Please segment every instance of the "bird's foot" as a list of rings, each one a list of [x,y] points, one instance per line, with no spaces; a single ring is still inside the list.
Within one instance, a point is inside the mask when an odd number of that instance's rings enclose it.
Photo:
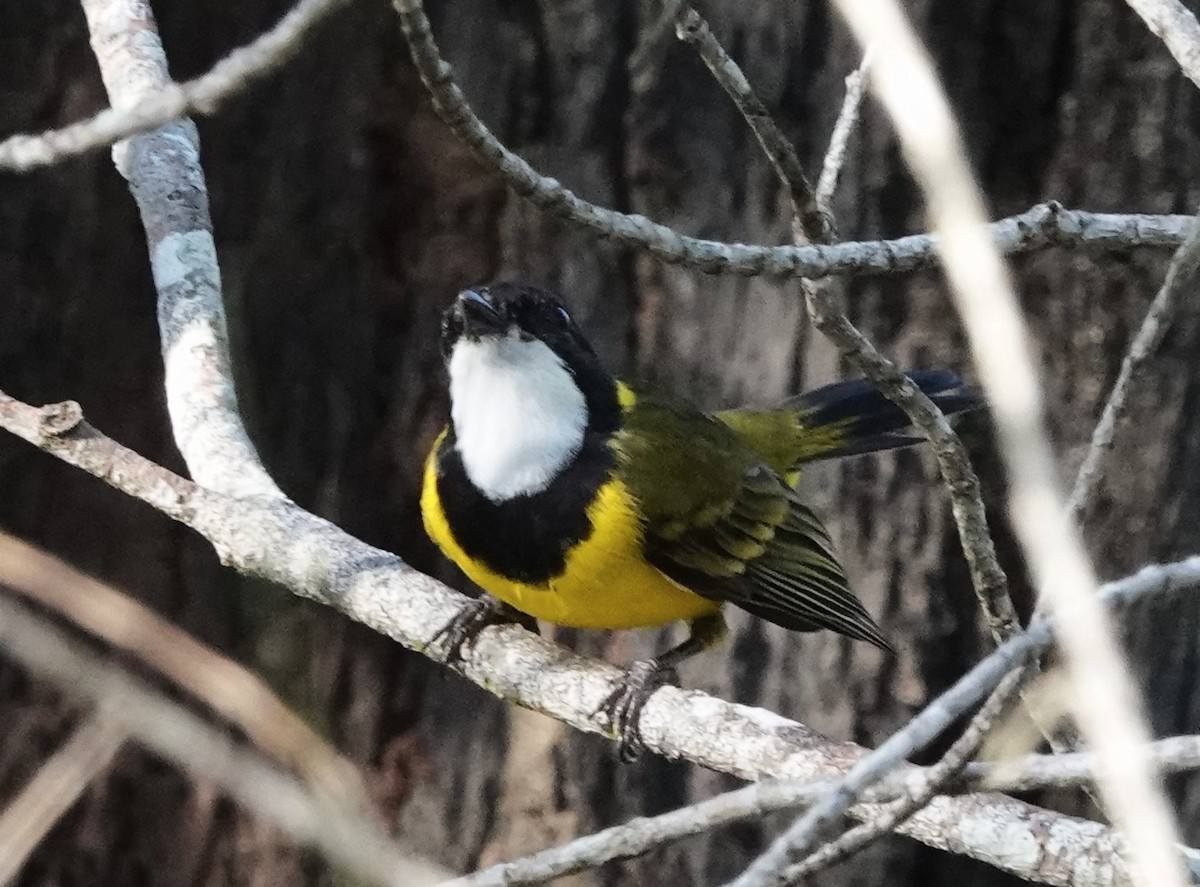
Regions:
[[[509,623],[521,624],[535,633],[539,633],[536,619],[518,611],[500,600],[485,594],[469,602],[430,639],[431,646],[444,639],[446,665],[452,665],[463,660],[463,650],[482,630],[490,625]]]
[[[598,711],[608,717],[610,725],[618,738],[618,757],[624,763],[632,762],[642,755],[646,748],[640,732],[640,716],[646,702],[655,691],[664,685],[679,686],[679,678],[674,667],[664,666],[656,659],[634,661],[627,666],[626,672],[614,690],[606,699]]]

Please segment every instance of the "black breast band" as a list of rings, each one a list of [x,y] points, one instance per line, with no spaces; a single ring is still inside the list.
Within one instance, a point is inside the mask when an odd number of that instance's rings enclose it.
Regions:
[[[615,459],[608,445],[609,434],[587,432],[579,454],[543,491],[530,495],[522,495],[500,502],[492,502],[477,489],[466,474],[452,428],[444,438],[438,454],[438,497],[454,538],[466,554],[502,576],[533,585],[544,584],[564,571],[566,551],[590,536],[593,528],[586,511],[611,473]]]

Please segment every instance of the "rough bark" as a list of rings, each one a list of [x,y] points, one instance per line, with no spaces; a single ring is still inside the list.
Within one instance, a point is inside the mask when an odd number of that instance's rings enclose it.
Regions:
[[[840,374],[836,353],[807,329],[794,282],[701,277],[596,243],[510,198],[448,135],[421,95],[387,4],[361,4],[337,18],[288,69],[200,126],[243,401],[254,440],[286,493],[353,532],[432,570],[438,565],[414,511],[421,459],[445,412],[435,337],[437,312],[459,286],[492,276],[527,277],[561,289],[611,365],[708,406],[769,402]],[[185,627],[261,668],[370,772],[379,797],[410,842],[457,869],[508,857],[638,814],[658,812],[731,785],[727,777],[656,759],[621,768],[609,743],[514,709],[363,629],[221,569],[211,551],[163,518],[9,438],[0,438],[0,524],[146,599]],[[585,197],[718,239],[786,242],[788,205],[742,122],[691,52],[670,38],[650,51],[649,71],[631,79],[625,66],[657,3],[482,3],[448,0],[433,7],[434,25],[469,97],[507,143]],[[939,63],[997,215],[1049,198],[1098,210],[1192,212],[1200,137],[1197,97],[1158,42],[1121,5],[940,0],[911,5]],[[814,469],[803,487],[830,526],[856,587],[901,652],[895,659],[830,636],[796,636],[738,615],[730,644],[684,670],[686,683],[800,718],[829,734],[874,744],[959,673],[987,644],[931,457],[914,451]],[[105,155],[5,180],[0,210],[0,380],[25,401],[79,400],[97,425],[149,456],[179,469],[167,429],[149,269],[133,203]],[[270,832],[144,755],[125,751],[114,774],[56,829],[24,879],[29,884],[144,883],[153,885],[318,883],[321,869]],[[1200,387],[1194,369],[1200,321],[1185,311],[1136,391],[1088,537],[1105,577],[1200,548]],[[1140,255],[1105,259],[1057,251],[1018,261],[1022,293],[1037,330],[1064,471],[1073,471],[1126,344],[1160,281],[1162,261]],[[711,8],[714,26],[815,170],[856,52],[824,3],[773,1]],[[87,114],[104,102],[76,4],[58,0],[9,9],[0,68],[0,132],[35,129]],[[940,277],[925,273],[852,286],[851,317],[903,365],[969,368]],[[922,212],[882,115],[869,106],[835,204],[843,237],[893,236],[922,229]],[[1145,676],[1155,727],[1164,734],[1200,728],[1195,607],[1182,600],[1138,615],[1129,636]],[[0,788],[9,795],[65,734],[75,709],[7,668],[0,671]],[[754,855],[779,822],[728,829],[577,880],[581,883],[720,883]],[[160,4],[160,23],[175,77],[191,76],[274,20],[286,4]],[[990,870],[895,838],[820,878],[821,884],[1000,881]],[[1003,520],[1003,490],[982,417],[961,424],[981,461],[1001,547],[1023,607],[1029,603]],[[621,661],[662,646],[665,631],[557,634],[577,647]],[[1190,783],[1178,792],[1193,843],[1199,795]]]

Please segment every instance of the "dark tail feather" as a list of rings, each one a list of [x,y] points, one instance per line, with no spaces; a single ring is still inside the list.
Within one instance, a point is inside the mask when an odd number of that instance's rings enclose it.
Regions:
[[[857,379],[838,382],[807,392],[788,401],[787,406],[798,411],[803,427],[813,431],[813,446],[807,447],[797,461],[804,462],[849,456],[901,447],[921,442],[922,438],[912,434],[911,424],[906,414],[889,400],[868,380]],[[949,370],[912,371],[907,375],[945,414],[951,415],[982,407],[984,403],[982,396]]]

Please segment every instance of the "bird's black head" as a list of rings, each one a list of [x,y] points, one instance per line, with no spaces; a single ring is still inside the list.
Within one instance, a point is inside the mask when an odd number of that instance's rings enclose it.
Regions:
[[[604,367],[557,295],[528,284],[498,282],[463,290],[443,315],[441,345],[450,379],[451,412],[459,446],[478,487],[497,497],[533,488],[560,468],[566,455],[577,451],[586,432],[612,433],[619,426],[620,410],[616,380]]]

